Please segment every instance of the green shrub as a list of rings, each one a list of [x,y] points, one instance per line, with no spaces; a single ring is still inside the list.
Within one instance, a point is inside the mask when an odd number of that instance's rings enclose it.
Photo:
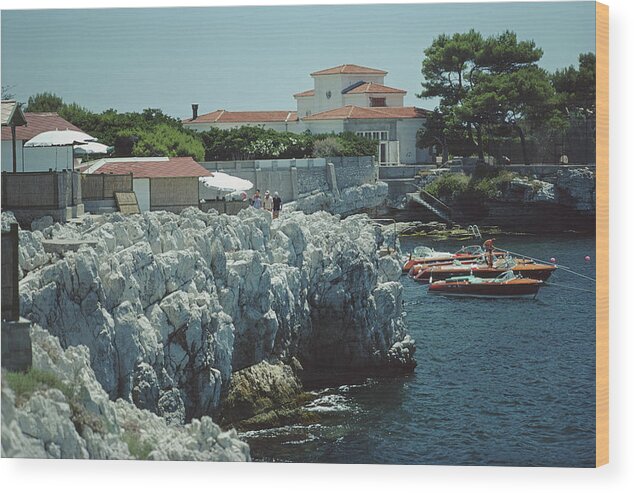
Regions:
[[[127,443],[130,454],[134,457],[141,460],[146,460],[149,456],[153,449],[152,445],[142,439],[140,433],[132,431],[125,431],[123,435],[123,440]]]
[[[442,200],[453,200],[458,198],[466,192],[469,185],[469,178],[463,174],[457,173],[444,173],[431,183],[425,187],[425,191]]]

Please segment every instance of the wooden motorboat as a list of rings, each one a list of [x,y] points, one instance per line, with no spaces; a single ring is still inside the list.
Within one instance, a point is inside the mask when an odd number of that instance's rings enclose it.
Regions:
[[[455,253],[443,252],[437,252],[427,247],[419,247],[415,248],[411,255],[404,262],[402,269],[403,273],[410,273],[412,268],[419,265],[425,266],[441,264],[449,264],[456,260],[465,262],[478,260],[484,257],[485,252],[480,245],[472,245],[462,248]],[[494,250],[493,254],[497,258],[503,257],[506,253],[498,250]]]
[[[432,265],[418,270],[414,277],[416,281],[427,283],[436,280],[442,280],[457,276],[468,276],[472,275],[481,278],[495,278],[505,272],[510,270],[516,275],[520,275],[524,278],[546,281],[557,268],[556,266],[528,261],[522,259],[516,260],[512,258],[503,258],[497,260],[491,268],[485,263],[462,263],[455,260],[452,264],[436,265]]]
[[[540,280],[525,278],[516,275],[511,271],[507,271],[497,277],[492,279],[487,279],[471,275],[452,277],[446,280],[432,282],[429,287],[429,293],[460,297],[491,298],[535,298],[544,282]]]

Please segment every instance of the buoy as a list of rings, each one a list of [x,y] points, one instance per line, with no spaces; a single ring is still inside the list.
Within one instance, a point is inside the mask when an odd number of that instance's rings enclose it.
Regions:
[[[556,263],[556,259],[555,257],[551,257],[550,260],[551,263]]]
[[[585,261],[588,262],[591,260],[591,257],[587,255],[586,257],[585,255]]]

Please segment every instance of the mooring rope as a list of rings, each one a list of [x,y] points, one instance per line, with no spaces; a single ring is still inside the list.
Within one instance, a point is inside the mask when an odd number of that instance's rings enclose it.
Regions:
[[[545,286],[552,286],[561,287],[569,289],[581,291],[590,293],[594,294],[595,292],[596,291],[576,287],[563,284],[549,282],[545,282]]]
[[[570,273],[591,281],[596,283],[596,279],[586,275],[574,271],[568,267],[555,263],[550,262],[540,259],[534,258],[529,256],[514,252],[510,251],[497,247],[496,249],[513,255],[550,265],[557,267],[557,268]]]

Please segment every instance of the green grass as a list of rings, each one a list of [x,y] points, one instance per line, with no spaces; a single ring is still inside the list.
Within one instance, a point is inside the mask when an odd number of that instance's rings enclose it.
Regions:
[[[65,384],[53,373],[33,368],[25,373],[15,372],[5,372],[3,376],[6,383],[14,392],[16,396],[16,402],[18,405],[27,401],[32,394],[39,390],[44,390],[52,388],[59,389],[69,400],[72,395],[72,392],[69,386]]]
[[[54,388],[60,390],[64,395],[72,412],[71,419],[78,433],[82,435],[86,427],[98,433],[105,434],[106,430],[106,426],[104,422],[100,417],[89,411],[85,407],[80,401],[71,387],[62,381],[53,373],[42,370],[32,368],[25,373],[15,372],[3,372],[3,381],[13,390],[16,396],[16,405],[20,406],[27,402],[30,397],[36,392]]]

